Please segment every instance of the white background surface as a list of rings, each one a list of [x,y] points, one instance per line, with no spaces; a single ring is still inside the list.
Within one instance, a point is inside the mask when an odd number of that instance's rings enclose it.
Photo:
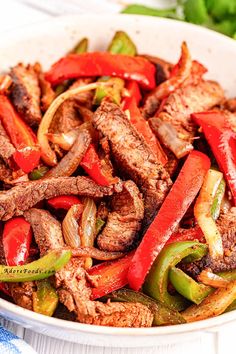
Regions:
[[[232,354],[236,352],[234,341],[235,329],[231,326],[226,327],[219,333],[202,333],[199,339],[184,343],[170,346],[167,342],[164,347],[138,348],[128,349],[93,347],[75,344],[47,337],[33,332],[0,318],[0,323],[31,344],[39,354],[72,354],[76,353],[85,354],[164,354],[183,354],[187,353],[194,354]],[[4,32],[9,31],[13,31],[22,26],[43,21],[55,16],[67,14],[82,13],[91,12],[101,14],[105,12],[114,13],[119,12],[123,4],[133,2],[126,0],[44,0],[0,0],[1,9],[0,12],[0,35],[4,37]],[[135,3],[144,3],[148,5],[162,5],[173,2],[168,0],[159,1],[157,0],[136,0]]]

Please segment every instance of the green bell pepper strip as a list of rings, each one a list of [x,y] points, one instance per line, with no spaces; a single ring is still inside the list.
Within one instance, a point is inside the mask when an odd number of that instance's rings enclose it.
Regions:
[[[126,302],[137,302],[141,303],[146,306],[151,310],[154,315],[153,324],[154,326],[167,325],[171,325],[185,323],[184,319],[179,312],[169,308],[164,304],[157,300],[155,300],[142,293],[133,291],[133,290],[123,288],[113,292],[105,297],[113,301]]]
[[[105,221],[100,218],[97,218],[96,221],[96,233],[95,231],[96,236],[99,234],[103,227],[105,223]]]
[[[100,105],[103,98],[108,96],[112,99],[114,103],[120,104],[121,100],[121,94],[125,84],[123,79],[117,78],[112,78],[103,76],[97,81],[109,82],[111,85],[111,87],[101,87],[96,89],[94,97],[93,104]],[[117,31],[114,36],[107,50],[109,53],[116,54],[121,54],[125,55],[134,56],[137,54],[136,46],[135,45],[130,38],[125,32],[121,31]]]
[[[176,242],[165,246],[155,261],[146,279],[144,286],[144,292],[150,296],[164,303],[171,308],[179,311],[185,309],[187,304],[187,300],[179,294],[175,295],[170,295],[167,289],[168,285],[169,273],[170,269],[180,262],[183,259],[190,255],[196,260],[201,258],[207,254],[208,249],[206,245],[197,242],[191,241],[187,241],[185,242]]]
[[[105,87],[100,87],[96,89],[93,101],[94,106],[95,105],[100,105],[102,100],[106,97],[110,97],[113,102],[119,104],[120,104],[121,100],[121,94],[124,87],[124,80],[116,77],[101,77],[98,81],[102,82],[106,82],[110,83],[111,86]]]
[[[86,38],[82,38],[69,53],[72,54],[72,53],[77,54],[79,54],[84,53],[88,51],[88,39]]]
[[[51,282],[47,279],[43,279],[45,280],[38,281],[37,284],[37,291],[33,293],[33,311],[47,316],[52,316],[58,304],[59,300],[56,290],[50,283]]]
[[[169,279],[171,283],[177,291],[180,294],[187,299],[197,304],[201,303],[204,298],[212,292],[215,290],[212,287],[201,284],[197,282],[185,273],[180,269],[175,267],[172,267],[169,272]]]
[[[36,180],[40,179],[48,172],[49,168],[45,166],[43,166],[33,170],[29,175],[29,179],[32,180]]]
[[[131,39],[128,35],[128,34],[123,31],[117,31],[114,36],[107,50],[109,52],[115,54],[120,54],[134,56],[137,54],[137,50],[135,45]]]
[[[27,264],[19,266],[8,266],[0,265],[0,281],[7,282],[19,282],[32,281],[44,279],[52,276],[55,272],[59,270],[68,263],[70,259],[72,254],[70,250],[58,249],[60,250],[54,250],[50,252],[41,258],[37,260]]]
[[[224,179],[222,179],[217,190],[211,209],[211,215],[214,220],[218,219],[219,215],[220,215],[220,211],[221,205],[225,192],[226,187],[226,183]]]

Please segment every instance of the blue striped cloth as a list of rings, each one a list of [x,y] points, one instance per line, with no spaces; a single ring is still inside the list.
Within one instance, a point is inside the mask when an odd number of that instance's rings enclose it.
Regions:
[[[37,354],[35,350],[29,345],[24,341],[18,337],[1,326],[0,327],[0,354]]]

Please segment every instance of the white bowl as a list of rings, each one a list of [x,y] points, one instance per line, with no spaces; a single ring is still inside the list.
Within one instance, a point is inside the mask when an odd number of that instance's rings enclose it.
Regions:
[[[41,24],[28,27],[9,33],[0,39],[0,70],[5,70],[20,61],[29,62],[40,61],[46,68],[55,61],[74,45],[81,37],[86,36],[90,39],[90,49],[95,50],[105,49],[111,38],[116,30],[125,30],[131,35],[138,47],[139,53],[146,53],[158,56],[175,63],[180,53],[180,45],[182,41],[186,40],[190,48],[193,58],[197,59],[207,66],[209,70],[208,77],[221,83],[229,96],[236,95],[236,79],[235,72],[236,42],[226,37],[196,26],[176,21],[149,17],[121,15],[112,16],[110,15],[104,16],[85,15],[61,17]],[[236,311],[231,312],[214,318],[189,324],[141,329],[102,327],[82,324],[47,317],[30,311],[0,299],[0,314],[6,318],[20,324],[25,327],[47,335],[73,342],[99,346],[130,347],[151,346],[190,340],[201,335],[202,330],[214,332],[223,326],[236,321]]]

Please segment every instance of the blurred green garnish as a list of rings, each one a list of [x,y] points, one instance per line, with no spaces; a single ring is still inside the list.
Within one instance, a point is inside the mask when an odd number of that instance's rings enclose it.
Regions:
[[[151,16],[165,17],[201,25],[236,39],[236,0],[177,0],[175,6],[171,8],[163,9],[151,8],[146,6],[133,4],[126,7],[122,12],[126,14],[135,14]]]

